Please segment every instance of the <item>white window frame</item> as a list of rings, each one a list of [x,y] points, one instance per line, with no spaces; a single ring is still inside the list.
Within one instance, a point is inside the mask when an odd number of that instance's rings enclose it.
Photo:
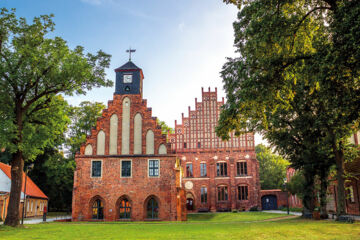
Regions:
[[[160,176],[161,163],[160,159],[148,159],[148,163],[147,170],[149,179],[150,178],[159,178]],[[159,168],[158,173],[159,173],[158,176],[150,176],[150,170],[149,172],[150,168],[149,170],[150,164],[149,166],[150,160],[157,160],[159,164],[158,165],[158,170]]]
[[[93,159],[91,160],[90,171],[90,178],[97,179],[98,179],[102,178],[103,174],[103,160],[101,159]],[[94,161],[100,161],[101,163],[101,175],[99,176],[92,176],[92,168],[93,170],[92,166]]]
[[[120,178],[132,178],[132,174],[133,168],[132,159],[121,159],[120,162]],[[122,162],[125,161],[130,161],[130,168],[131,166],[130,176],[122,176]]]

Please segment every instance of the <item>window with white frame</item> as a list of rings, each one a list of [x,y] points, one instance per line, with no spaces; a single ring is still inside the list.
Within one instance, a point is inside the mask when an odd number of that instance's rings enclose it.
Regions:
[[[91,177],[101,177],[102,171],[102,161],[98,160],[93,160],[92,162]]]
[[[121,163],[121,177],[131,177],[131,162],[132,164],[131,160],[122,160]]]
[[[149,164],[148,168],[149,166],[148,172],[149,170],[149,176],[151,177],[155,177],[159,176],[159,160],[149,160]]]

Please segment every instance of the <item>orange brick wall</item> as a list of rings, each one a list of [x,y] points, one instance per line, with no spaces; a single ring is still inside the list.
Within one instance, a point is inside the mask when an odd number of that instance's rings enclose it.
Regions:
[[[161,144],[165,144],[168,154],[170,151],[170,145],[166,143],[166,135],[161,134],[161,129],[156,122],[156,118],[152,116],[151,108],[147,108],[147,101],[141,98],[141,94],[123,95],[114,94],[113,100],[108,102],[108,108],[103,110],[102,117],[98,119],[96,127],[87,138],[87,142],[81,147],[80,152],[75,156],[76,164],[76,170],[74,176],[74,181],[72,211],[72,217],[74,221],[85,220],[91,220],[91,204],[95,197],[100,198],[104,204],[104,221],[116,221],[119,217],[119,199],[124,196],[128,198],[131,204],[131,220],[139,221],[146,220],[146,215],[145,206],[150,196],[154,196],[158,200],[159,206],[159,220],[181,220],[185,217],[178,216],[177,204],[182,203],[176,200],[181,197],[180,177],[176,177],[180,170],[176,168],[176,156],[167,154],[159,155],[158,149]],[[122,117],[122,102],[125,97],[130,98],[130,151],[129,155],[121,155]],[[119,155],[109,155],[110,117],[115,113],[118,117],[118,134],[117,151]],[[142,155],[134,155],[134,118],[137,113],[142,114]],[[160,177],[148,177],[148,159],[160,159]],[[122,159],[127,160],[132,160],[132,176],[129,178],[120,178],[120,162]],[[146,149],[146,133],[150,128],[154,133],[154,155],[145,155]],[[91,178],[91,160],[102,160],[102,178]],[[105,131],[105,155],[97,156],[97,135],[100,130]],[[91,143],[93,150],[93,155],[85,155],[85,146]],[[178,209],[182,209],[180,205]]]

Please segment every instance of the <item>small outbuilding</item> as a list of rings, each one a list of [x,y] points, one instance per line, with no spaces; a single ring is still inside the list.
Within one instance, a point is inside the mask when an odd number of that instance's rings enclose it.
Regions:
[[[23,206],[25,200],[25,217],[31,217],[42,216],[44,212],[45,207],[47,207],[48,202],[48,198],[34,182],[28,177],[26,181],[26,193],[24,193],[25,185],[25,173],[23,173],[23,183],[21,195],[20,214],[22,218]],[[0,162],[0,217],[3,221],[7,215],[7,209],[9,201],[11,185],[11,166]]]

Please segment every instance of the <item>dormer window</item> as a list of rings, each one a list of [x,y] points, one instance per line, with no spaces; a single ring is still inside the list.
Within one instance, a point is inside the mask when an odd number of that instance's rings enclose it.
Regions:
[[[124,74],[123,77],[123,82],[126,83],[132,83],[132,74]]]

